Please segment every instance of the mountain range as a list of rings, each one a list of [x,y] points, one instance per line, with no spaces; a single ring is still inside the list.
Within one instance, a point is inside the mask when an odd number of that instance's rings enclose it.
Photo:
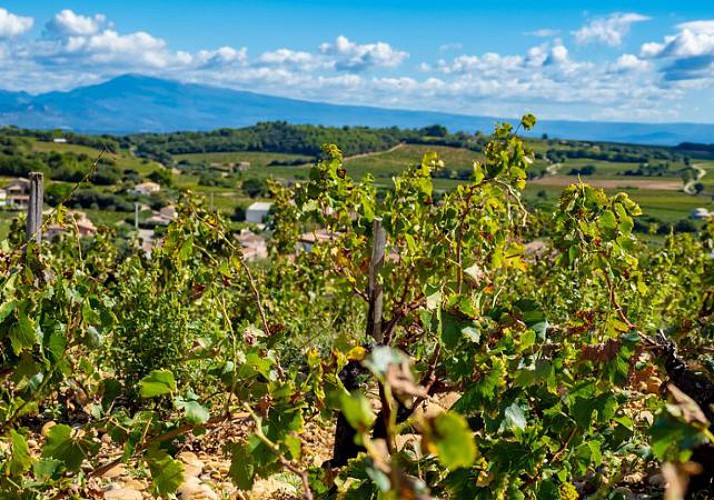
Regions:
[[[391,109],[375,107],[340,105],[291,99],[206,85],[192,84],[138,75],[123,75],[100,84],[76,88],[66,92],[52,92],[36,95],[23,92],[0,91],[0,124],[36,129],[62,128],[77,132],[120,134],[142,132],[165,132],[181,130],[208,130],[217,128],[250,126],[260,121],[283,120],[292,123],[305,123],[329,126],[359,125],[377,127],[417,128],[435,124],[445,125],[450,131],[489,132],[500,118],[424,111]],[[546,120],[537,125],[534,134],[554,138],[669,145],[685,142],[714,143],[714,124],[672,123],[641,123]]]

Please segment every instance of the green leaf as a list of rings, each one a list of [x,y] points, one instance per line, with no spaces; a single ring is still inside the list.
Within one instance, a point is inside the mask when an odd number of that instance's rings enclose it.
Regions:
[[[42,459],[32,464],[34,476],[41,482],[45,482],[58,479],[61,471],[62,461],[54,459]]]
[[[208,421],[210,417],[210,413],[206,408],[196,401],[191,401],[177,400],[176,403],[177,407],[184,410],[185,417],[188,422],[192,424],[199,424]]]
[[[141,398],[151,398],[166,395],[176,391],[177,387],[173,374],[167,370],[154,370],[142,379],[139,383],[139,390]]]
[[[85,452],[79,441],[71,438],[72,428],[64,424],[59,424],[52,427],[49,432],[47,437],[47,441],[42,449],[42,456],[56,459],[63,462],[69,471],[78,472],[85,457]]]
[[[341,410],[351,427],[360,432],[364,432],[370,428],[376,417],[373,412],[369,400],[359,392],[352,393],[354,394],[341,393],[340,402]]]
[[[33,322],[23,310],[19,315],[18,322],[10,327],[9,335],[13,351],[15,355],[19,355],[23,349],[30,349],[34,346],[38,339],[38,336],[36,328]]]
[[[501,425],[501,430],[506,429],[510,430],[517,429],[524,429],[526,426],[526,418],[522,408],[519,406],[518,402],[514,402],[505,409],[503,421]]]
[[[18,304],[18,301],[14,300],[9,301],[4,303],[0,306],[0,323],[3,321],[14,311]]]
[[[184,480],[184,465],[179,461],[172,458],[166,451],[158,449],[152,449],[147,453],[146,458],[152,477],[152,488],[155,493],[163,496],[175,493]]]
[[[108,378],[101,381],[102,396],[101,403],[103,408],[107,410],[110,406],[121,394],[123,390],[122,384],[117,380],[112,378]]]
[[[505,363],[500,358],[492,358],[492,368],[487,372],[482,374],[481,378],[474,384],[470,386],[462,396],[455,404],[453,409],[459,413],[468,414],[482,408],[486,402],[494,398],[496,389],[506,384],[506,372]]]
[[[579,427],[586,430],[590,429],[595,422],[604,422],[614,417],[617,407],[617,401],[614,394],[607,394],[602,394],[596,397],[584,397],[576,396],[570,406],[570,412]]]
[[[251,459],[251,452],[246,444],[234,446],[232,450],[231,465],[228,473],[233,482],[240,490],[249,491],[253,488],[255,473],[255,469]]]
[[[444,467],[451,470],[472,465],[476,458],[477,452],[474,437],[464,417],[454,412],[447,412],[439,415],[433,419],[425,437],[427,450],[431,453],[435,453]]]
[[[526,131],[532,129],[535,125],[537,121],[536,117],[533,114],[529,113],[524,115],[521,119],[521,124]]]
[[[11,476],[18,476],[29,469],[32,461],[30,455],[29,448],[27,442],[23,436],[14,430],[10,429],[10,435],[12,447],[12,453],[11,458],[8,463],[8,469]]]
[[[600,223],[603,229],[612,230],[616,229],[618,224],[617,225],[617,220],[615,214],[610,210],[605,210],[600,217]]]

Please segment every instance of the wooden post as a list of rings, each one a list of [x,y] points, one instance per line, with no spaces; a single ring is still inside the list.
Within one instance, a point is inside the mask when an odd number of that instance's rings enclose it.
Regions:
[[[139,228],[139,203],[135,201],[134,206],[134,225],[136,230],[140,229]]]
[[[378,345],[383,341],[382,328],[383,296],[383,291],[381,283],[379,281],[379,274],[384,263],[386,243],[386,231],[382,225],[382,218],[375,218],[373,222],[373,241],[371,258],[369,266],[368,288],[369,310],[368,314],[367,333],[373,337]]]
[[[30,184],[26,232],[28,242],[34,239],[39,245],[42,237],[42,218],[43,196],[43,174],[39,172],[32,172],[29,174]]]

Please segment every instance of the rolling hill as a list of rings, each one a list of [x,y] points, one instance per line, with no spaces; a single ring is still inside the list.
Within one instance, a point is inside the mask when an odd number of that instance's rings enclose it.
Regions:
[[[39,129],[64,128],[78,132],[101,133],[164,132],[179,130],[206,130],[219,128],[248,126],[260,121],[284,120],[293,123],[307,123],[331,126],[354,125],[411,128],[439,123],[454,131],[490,131],[500,118],[359,106],[350,106],[304,101],[204,85],[192,84],[137,75],[124,75],[97,85],[76,88],[70,91],[31,95],[24,92],[0,91],[0,124]],[[590,122],[552,120],[540,122],[534,133],[538,135],[545,133],[552,137],[574,139],[670,145],[686,142],[714,143],[714,124]]]

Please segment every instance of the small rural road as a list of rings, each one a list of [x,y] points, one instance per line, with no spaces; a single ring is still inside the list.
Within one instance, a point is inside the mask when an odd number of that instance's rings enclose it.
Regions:
[[[697,195],[696,191],[693,186],[702,179],[707,173],[705,169],[695,163],[694,165],[691,165],[691,168],[696,171],[695,177],[691,180],[684,186],[683,191],[688,194]]]

